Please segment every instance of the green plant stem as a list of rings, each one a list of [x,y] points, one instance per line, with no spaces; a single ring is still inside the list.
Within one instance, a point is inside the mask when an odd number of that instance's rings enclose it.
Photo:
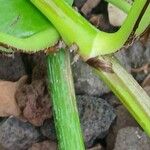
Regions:
[[[76,101],[73,83],[71,70],[70,65],[69,55],[68,51],[62,49],[55,53],[47,56],[48,72],[48,85],[53,104],[54,115],[56,130],[57,135],[59,143],[59,150],[85,150],[83,142],[78,114],[77,106],[76,105]]]
[[[118,32],[114,33],[107,33],[100,31],[92,26],[89,22],[85,19],[64,1],[62,0],[31,0],[34,5],[41,10],[41,11],[53,24],[59,32],[66,43],[68,45],[75,43],[78,45],[79,49],[79,53],[85,60],[89,58],[111,53],[115,52],[121,48],[127,40],[129,37],[139,16],[145,5],[147,1],[148,0],[135,0],[128,16],[124,23]]]
[[[115,58],[114,56],[108,57],[106,56],[102,58],[100,57],[99,56],[99,60],[105,60],[108,64],[108,62],[112,64],[112,67],[113,73],[108,73],[99,69],[100,68],[95,69],[96,74],[105,81],[105,82],[116,95],[124,105],[134,117],[141,126],[150,137],[150,98],[137,82],[135,80],[118,62]]]

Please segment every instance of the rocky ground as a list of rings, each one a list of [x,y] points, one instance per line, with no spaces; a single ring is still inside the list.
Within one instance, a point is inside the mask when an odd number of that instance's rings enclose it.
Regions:
[[[45,56],[43,53],[39,53],[32,55],[22,54],[19,53],[8,56],[1,54],[0,57],[0,89],[1,93],[0,98],[0,150],[57,150],[57,140],[53,118],[51,101],[49,101],[50,97],[47,91],[47,85],[46,68],[44,60]],[[72,68],[74,79],[78,109],[85,143],[87,150],[150,150],[150,138],[146,135],[126,109],[113,94],[108,88],[93,72],[92,68],[91,68],[80,59],[78,61],[72,64]],[[130,47],[121,50],[115,54],[120,61],[120,62],[135,78],[143,87],[150,96],[150,37],[143,41],[137,41]],[[89,0],[75,0],[75,4],[84,16],[100,29],[105,31],[112,32],[116,31],[119,27],[115,27],[109,23],[106,13],[106,5],[103,1],[99,4],[100,0],[90,2],[90,6],[88,3]],[[73,62],[74,56],[71,57],[71,62]]]

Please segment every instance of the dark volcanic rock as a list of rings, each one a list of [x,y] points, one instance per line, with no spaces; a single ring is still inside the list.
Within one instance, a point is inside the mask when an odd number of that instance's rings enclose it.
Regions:
[[[112,150],[114,147],[116,137],[119,130],[126,127],[137,127],[138,125],[134,118],[131,115],[123,105],[118,105],[120,106],[116,107],[115,112],[116,110],[116,116],[117,114],[116,120],[113,125],[109,132],[109,133],[106,139],[107,145],[107,150]]]
[[[105,100],[112,106],[114,107],[112,108],[115,108],[119,106],[120,104],[121,106],[121,103],[119,99],[112,93],[110,91],[110,93],[103,95],[101,98]]]
[[[89,96],[77,96],[78,109],[80,114],[80,117],[82,128],[84,135],[85,142],[87,146],[88,147],[92,146],[93,143],[95,139],[103,139],[107,134],[110,127],[116,116],[112,107],[104,100],[103,99]]]
[[[43,125],[40,129],[40,130],[43,135],[44,136],[50,139],[51,140],[56,140],[56,134],[55,127],[53,119],[49,119],[45,121]]]
[[[31,125],[32,124],[26,123],[21,121],[16,118],[12,117],[10,117],[4,121],[0,126],[0,145],[2,145],[5,149],[12,150],[24,150],[31,146],[31,145],[39,140],[40,136],[40,135],[37,129]]]
[[[150,148],[150,138],[143,132],[138,128],[134,127],[126,127],[128,128],[124,128],[120,130],[119,131],[117,137],[115,146],[114,150],[149,150]]]
[[[26,74],[26,73],[23,61],[22,60],[21,54],[15,54],[11,56],[8,57],[8,56],[1,54],[0,55],[0,79],[3,80],[16,81],[22,76]]]
[[[92,68],[81,60],[79,60],[73,64],[72,67],[74,79],[76,92],[79,96],[81,94],[86,94],[94,96],[99,96],[109,92],[110,91],[107,87],[94,73]]]
[[[144,48],[143,44],[141,42],[137,41],[138,42],[135,42],[132,46],[127,49],[124,49],[120,51],[115,54],[116,56],[124,67],[130,72],[132,73],[135,78],[137,80],[141,82],[146,76],[147,75],[144,71],[134,72],[133,69],[135,69],[140,68],[149,63],[150,63],[150,42],[148,42]],[[132,68],[132,72],[131,71]]]
[[[149,63],[150,65],[150,41],[149,41],[146,46],[147,47],[143,47],[143,46],[140,42],[136,42],[131,48],[132,49],[129,49],[128,55],[131,62],[131,67],[134,68],[139,68]],[[143,80],[146,76],[147,74],[143,71],[139,71],[141,72],[133,73],[133,74],[136,79],[136,80],[140,81],[144,81]]]

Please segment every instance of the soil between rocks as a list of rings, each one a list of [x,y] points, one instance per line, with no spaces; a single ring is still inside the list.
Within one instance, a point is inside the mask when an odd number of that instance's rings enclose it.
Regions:
[[[0,150],[49,150],[53,150],[57,149],[57,141],[53,119],[51,110],[52,108],[49,96],[47,90],[46,66],[44,60],[45,56],[44,53],[38,53],[33,55],[29,55],[17,53],[9,57],[2,54],[0,56],[0,80],[17,81],[23,76],[27,74],[28,78],[26,82],[20,82],[19,87],[16,93],[16,101],[22,112],[22,119],[10,116],[11,117],[0,118]],[[78,108],[81,122],[81,126],[83,131],[86,148],[92,150],[146,150],[150,149],[150,140],[138,125],[137,123],[115,96],[111,92],[103,82],[104,81],[99,80],[90,67],[81,60],[80,59],[72,65],[72,68],[77,99]],[[141,84],[144,82],[148,83],[150,79],[145,81],[148,77],[150,73],[149,64],[150,66],[150,36],[146,43],[143,43],[139,41],[135,42],[130,48],[121,50],[115,54],[120,61],[120,62],[135,78]],[[89,14],[84,14],[81,10],[88,0],[75,0],[75,5],[84,16],[95,24],[99,18],[101,20],[101,24],[97,24],[99,29],[109,32],[114,32],[119,28],[111,26],[108,20],[107,7],[106,3],[102,1],[92,9],[87,7]],[[150,84],[146,84],[146,87],[150,87]],[[74,61],[72,57],[70,61]],[[93,22],[93,16],[95,17]]]

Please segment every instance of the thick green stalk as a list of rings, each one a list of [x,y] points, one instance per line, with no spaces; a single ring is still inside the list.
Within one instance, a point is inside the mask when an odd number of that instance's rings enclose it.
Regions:
[[[102,78],[105,82],[116,95],[124,105],[134,117],[141,126],[150,137],[150,98],[142,88],[128,72],[124,69],[123,68],[114,57],[115,56],[107,57],[105,56],[104,58],[100,57],[99,58],[97,61],[97,65],[99,60],[101,62],[102,60],[106,62],[106,64],[111,64],[110,67],[112,67],[112,73],[109,73],[105,71],[102,71],[98,66],[95,66],[95,71],[100,78]]]
[[[76,103],[76,101],[73,83],[71,70],[70,65],[69,55],[68,51],[62,49],[55,53],[47,56],[48,72],[48,81],[49,81],[48,85],[53,104],[54,115],[55,123],[59,145],[59,150],[84,150],[83,138],[82,137],[80,125]]]
[[[31,0],[34,5],[39,8],[44,15],[50,20],[59,32],[66,43],[66,44],[71,45],[71,44],[76,43],[79,47],[79,52],[81,56],[85,59],[114,52],[118,50],[122,47],[129,37],[135,25],[137,20],[145,5],[147,1],[148,0],[135,0],[128,16],[124,23],[118,32],[114,33],[107,33],[100,31],[95,28],[85,19],[64,1],[62,0]]]

